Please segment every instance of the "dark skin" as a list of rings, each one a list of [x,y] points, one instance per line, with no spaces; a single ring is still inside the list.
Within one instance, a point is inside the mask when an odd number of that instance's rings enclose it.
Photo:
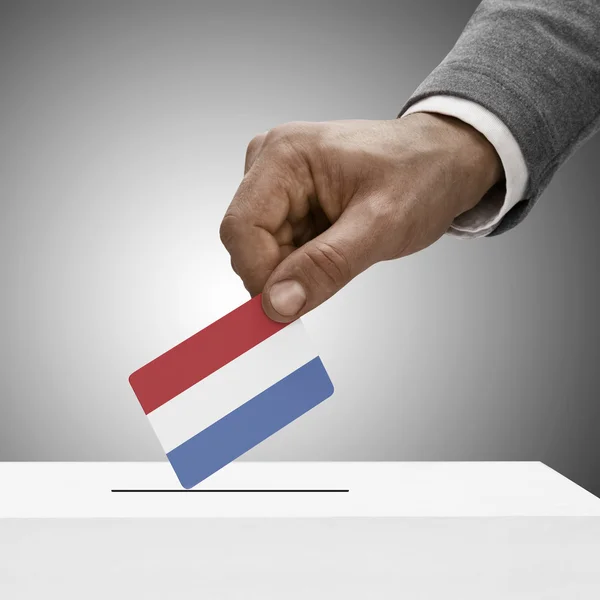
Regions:
[[[248,147],[244,177],[223,219],[220,230],[221,240],[230,254],[232,266],[252,296],[263,292],[263,306],[267,315],[276,321],[287,322],[296,319],[325,301],[356,276],[377,262],[399,258],[426,248],[442,236],[457,216],[475,206],[492,186],[503,178],[502,165],[492,145],[472,127],[456,119],[435,114],[415,113],[401,119],[378,121],[361,120],[286,124],[254,138]]]

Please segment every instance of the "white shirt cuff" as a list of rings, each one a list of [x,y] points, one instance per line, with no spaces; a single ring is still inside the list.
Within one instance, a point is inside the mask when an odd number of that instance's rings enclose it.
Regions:
[[[493,231],[510,209],[524,197],[528,179],[528,170],[519,145],[506,125],[494,114],[475,102],[452,96],[440,95],[426,98],[412,105],[401,117],[417,112],[428,112],[442,114],[456,118],[470,125],[484,135],[494,147],[503,165],[506,180],[505,193],[497,187],[492,188],[475,207],[457,217],[450,228],[449,234],[463,238],[475,238],[484,236]]]

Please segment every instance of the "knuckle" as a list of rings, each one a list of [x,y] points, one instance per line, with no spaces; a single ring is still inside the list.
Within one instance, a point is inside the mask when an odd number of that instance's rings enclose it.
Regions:
[[[276,145],[284,139],[286,139],[289,134],[286,130],[286,125],[278,125],[266,132],[265,140],[265,144],[269,146]]]
[[[306,137],[309,128],[307,123],[299,122],[290,122],[276,126],[267,133],[264,139],[265,144],[272,147],[277,147],[279,151],[282,147],[292,149],[299,144],[301,144],[303,139]]]
[[[295,179],[309,179],[306,169],[311,148],[310,127],[301,122],[293,122],[278,126],[267,133],[264,145],[265,157],[272,166],[273,170],[278,173],[285,179],[292,175]]]
[[[248,144],[246,152],[246,161],[247,163],[258,153],[264,142],[267,134],[263,133],[254,137]]]
[[[220,239],[225,248],[229,250],[238,230],[239,220],[237,216],[228,212],[224,217],[220,225],[219,232]]]
[[[288,122],[276,126],[269,131],[266,136],[267,141],[272,142],[277,142],[283,140],[287,140],[291,137],[297,132],[298,126],[298,122]]]

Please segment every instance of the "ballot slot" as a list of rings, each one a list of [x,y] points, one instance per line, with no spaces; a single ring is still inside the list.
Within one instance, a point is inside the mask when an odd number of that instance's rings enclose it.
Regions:
[[[350,489],[188,489],[111,489],[111,493],[349,493]]]

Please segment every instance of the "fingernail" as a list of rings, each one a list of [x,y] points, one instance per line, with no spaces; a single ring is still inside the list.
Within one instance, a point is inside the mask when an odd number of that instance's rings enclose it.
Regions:
[[[307,300],[306,293],[303,287],[299,282],[292,280],[285,280],[274,284],[271,288],[269,295],[270,301],[273,308],[276,312],[285,317],[290,317],[295,315],[301,310]]]

